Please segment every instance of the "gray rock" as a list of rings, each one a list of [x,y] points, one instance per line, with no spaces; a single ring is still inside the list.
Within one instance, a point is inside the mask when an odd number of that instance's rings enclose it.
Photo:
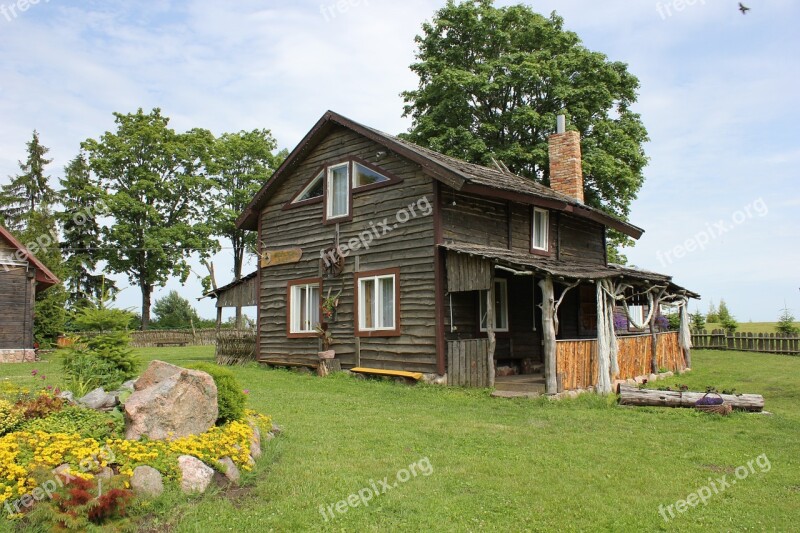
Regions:
[[[253,432],[249,448],[250,455],[255,459],[260,458],[262,454],[260,430],[254,425],[251,425]]]
[[[96,475],[96,477],[105,480],[110,480],[114,475],[114,473],[112,469],[108,467],[103,467]]]
[[[219,486],[224,487],[232,484],[237,486],[241,478],[241,473],[236,465],[230,457],[225,457],[217,462],[217,470],[214,475],[214,480]]]
[[[79,403],[91,409],[98,410],[104,410],[113,409],[118,404],[117,397],[112,394],[107,393],[104,389],[100,387],[90,392],[86,395],[78,400]]]
[[[67,390],[66,390],[59,393],[58,398],[64,399],[66,401],[70,403],[75,403],[74,395],[71,391]]]
[[[280,434],[284,431],[283,427],[273,423],[271,433],[272,433],[276,436],[280,436]]]
[[[183,455],[178,457],[178,465],[181,472],[181,480],[180,485],[183,492],[187,494],[196,493],[203,493],[207,490],[213,479],[215,471],[193,456]]]
[[[131,487],[136,494],[144,497],[153,498],[160,496],[164,492],[163,478],[160,472],[153,468],[148,466],[139,466],[134,469],[130,482]]]
[[[213,427],[218,417],[217,396],[217,389],[213,379],[209,374],[196,370],[190,370],[154,360],[136,384],[136,390],[126,401],[124,407],[126,426],[126,439],[137,440],[144,435],[152,439],[178,438],[202,433]]]
[[[120,390],[125,390],[134,391],[135,389],[135,385],[137,380],[130,380],[125,382],[120,386]]]

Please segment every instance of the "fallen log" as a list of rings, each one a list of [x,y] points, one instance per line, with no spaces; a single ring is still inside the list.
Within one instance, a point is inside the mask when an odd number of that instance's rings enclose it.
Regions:
[[[693,408],[698,400],[704,397],[707,393],[695,392],[666,391],[647,389],[641,389],[628,385],[620,385],[618,391],[620,395],[619,405],[646,406],[679,407]],[[764,407],[764,397],[756,394],[745,394],[739,395],[719,394],[725,404],[731,405],[734,409],[760,413]]]

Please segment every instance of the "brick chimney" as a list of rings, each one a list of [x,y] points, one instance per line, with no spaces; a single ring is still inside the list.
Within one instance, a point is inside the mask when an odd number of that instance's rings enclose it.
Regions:
[[[580,138],[580,134],[575,131],[566,131],[566,120],[564,115],[558,115],[557,120],[557,132],[549,136],[549,153],[550,185],[552,189],[575,199],[580,203],[584,203],[584,195]]]

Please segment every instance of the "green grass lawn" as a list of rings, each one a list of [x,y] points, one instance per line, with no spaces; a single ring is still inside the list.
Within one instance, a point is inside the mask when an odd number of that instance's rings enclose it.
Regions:
[[[326,379],[252,366],[234,369],[244,388],[249,389],[251,406],[274,417],[286,432],[269,445],[266,457],[248,489],[223,498],[220,494],[155,507],[146,527],[153,531],[392,531],[396,530],[469,531],[782,531],[797,530],[800,500],[800,358],[763,354],[695,351],[693,372],[659,384],[685,383],[697,391],[709,386],[763,394],[772,416],[737,413],[725,418],[683,409],[617,407],[612,399],[587,395],[572,401],[490,399],[488,391],[402,385],[335,376]],[[771,469],[765,472],[758,466],[749,476],[668,522],[659,515],[659,506],[669,506],[723,476],[733,481],[736,468],[765,453]],[[394,483],[399,472],[415,462],[425,466],[429,460],[430,468],[367,502],[325,521],[320,510],[381,482]],[[159,358],[180,365],[212,358],[212,348],[139,349],[143,359]],[[46,374],[48,383],[60,380],[57,362],[0,366],[0,375],[33,385],[30,371],[35,367]]]

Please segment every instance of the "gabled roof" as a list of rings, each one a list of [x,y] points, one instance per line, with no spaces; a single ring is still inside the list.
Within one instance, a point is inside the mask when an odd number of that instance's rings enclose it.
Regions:
[[[450,157],[355,122],[332,111],[327,111],[308,133],[256,195],[236,222],[238,228],[257,230],[259,212],[273,193],[310,151],[319,144],[334,127],[344,127],[369,139],[397,154],[420,165],[427,174],[457,190],[478,195],[526,203],[532,203],[592,220],[637,239],[644,233],[643,229],[618,219],[600,210],[583,204],[572,198],[527,178]]]
[[[454,252],[491,260],[503,266],[548,274],[561,278],[572,280],[596,280],[610,278],[628,279],[649,284],[666,286],[671,293],[683,295],[692,298],[699,299],[700,295],[673,283],[671,276],[626,266],[611,263],[606,266],[573,261],[565,262],[525,253],[521,253],[506,249],[467,243],[447,243],[438,245],[444,249]]]
[[[20,255],[35,266],[36,270],[37,291],[46,289],[61,282],[48,268],[31,253],[27,249],[21,242],[17,239],[5,228],[0,225],[0,237],[7,242],[14,248],[20,251]]]

